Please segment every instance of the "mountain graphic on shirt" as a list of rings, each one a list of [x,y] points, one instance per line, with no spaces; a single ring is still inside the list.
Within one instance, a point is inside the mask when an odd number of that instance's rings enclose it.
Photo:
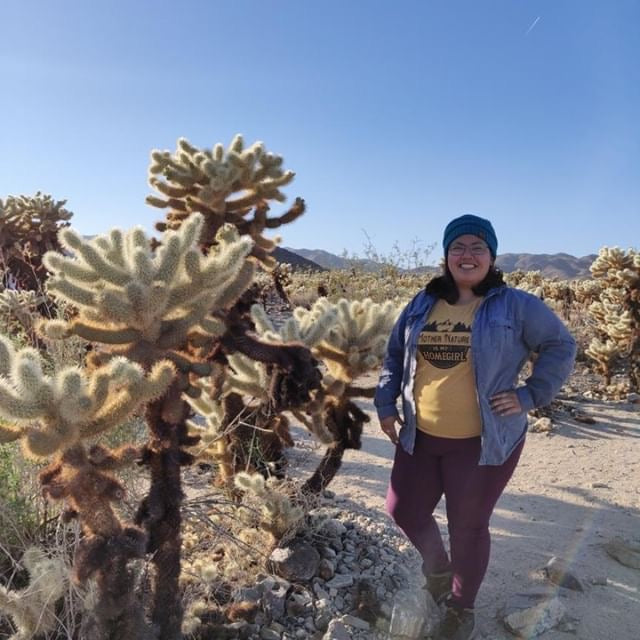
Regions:
[[[426,361],[433,366],[440,369],[449,369],[467,361],[470,346],[471,326],[461,322],[454,323],[448,319],[443,321],[433,321],[425,324],[419,338],[418,345],[418,353]]]

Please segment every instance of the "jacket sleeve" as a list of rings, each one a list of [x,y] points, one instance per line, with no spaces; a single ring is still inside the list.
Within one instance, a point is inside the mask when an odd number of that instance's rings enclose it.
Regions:
[[[523,317],[523,338],[530,351],[538,353],[533,366],[532,373],[523,386],[516,390],[523,410],[526,411],[549,404],[572,372],[576,354],[576,342],[560,318],[542,301],[534,296],[528,295],[525,302]]]
[[[398,415],[396,401],[401,391],[404,362],[404,338],[408,306],[404,308],[393,327],[388,343],[381,372],[374,399],[374,403],[379,419]]]

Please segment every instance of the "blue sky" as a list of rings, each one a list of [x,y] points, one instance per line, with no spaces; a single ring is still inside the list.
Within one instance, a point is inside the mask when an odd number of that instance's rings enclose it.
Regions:
[[[492,219],[499,238],[499,252],[568,253],[582,257],[605,245],[640,246],[640,2],[629,0],[376,1],[233,0],[105,2],[4,0],[0,4],[0,82],[0,197],[39,190],[68,201],[76,229],[88,235],[139,223],[149,229],[162,213],[144,204],[150,149],[172,149],[181,135],[202,148],[229,141],[240,131],[248,143],[261,139],[269,150],[282,154],[297,178],[286,190],[290,201],[299,194],[308,202],[308,213],[280,230],[284,246],[361,253],[368,237],[380,253],[390,252],[393,243],[408,249],[415,238],[425,245],[440,241],[445,223],[461,213],[474,212]]]

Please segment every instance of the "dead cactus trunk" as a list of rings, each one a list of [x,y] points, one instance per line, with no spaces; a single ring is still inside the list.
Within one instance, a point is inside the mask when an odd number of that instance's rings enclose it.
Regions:
[[[142,462],[150,467],[151,485],[148,494],[140,505],[136,518],[136,524],[144,527],[148,534],[147,552],[151,554],[155,572],[152,612],[152,622],[159,631],[158,640],[178,640],[182,638],[181,626],[183,617],[183,607],[179,584],[181,565],[181,505],[184,497],[181,480],[181,466],[192,463],[192,457],[183,451],[182,447],[190,444],[184,421],[187,411],[186,405],[180,401],[184,406],[184,417],[176,424],[163,419],[163,410],[167,401],[166,397],[148,404],[146,412],[146,418],[150,434],[150,439],[145,451]]]

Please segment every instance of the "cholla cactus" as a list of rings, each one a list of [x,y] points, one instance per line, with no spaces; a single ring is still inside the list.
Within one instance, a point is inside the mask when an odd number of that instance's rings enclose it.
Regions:
[[[76,306],[80,312],[71,322],[51,321],[44,324],[44,331],[50,339],[73,334],[104,346],[97,360],[103,362],[114,354],[123,355],[147,368],[164,357],[171,360],[179,370],[176,390],[197,394],[198,390],[189,382],[189,374],[205,375],[211,367],[206,363],[190,357],[184,348],[189,337],[199,339],[224,333],[225,324],[209,313],[232,306],[251,282],[254,266],[245,260],[251,249],[251,239],[239,237],[232,225],[224,226],[218,233],[218,244],[205,256],[196,248],[203,221],[201,214],[196,214],[176,232],[167,232],[159,251],[152,253],[149,240],[140,228],[124,233],[116,229],[108,235],[86,240],[69,230],[62,231],[61,240],[72,256],[48,252],[44,262],[53,273],[48,283],[49,291]],[[180,422],[184,413],[179,393],[166,399],[163,414],[169,421]]]
[[[381,364],[390,332],[400,310],[398,306],[391,302],[379,304],[367,299],[360,301],[339,300],[334,306],[325,299],[319,299],[315,305],[315,312],[334,310],[336,321],[326,335],[313,349],[313,353],[323,361],[328,371],[323,380],[323,388],[306,408],[311,417],[312,431],[321,432],[318,426],[320,414],[325,430],[331,434],[332,439],[317,469],[302,487],[305,492],[317,493],[324,489],[339,470],[345,450],[349,448],[360,449],[363,426],[370,418],[351,400],[356,397],[372,397],[375,390],[356,387],[354,383],[362,375],[376,368]]]
[[[10,196],[3,202],[0,198],[0,266],[3,262],[14,286],[19,289],[40,290],[45,273],[41,260],[46,251],[58,248],[57,234],[60,228],[68,226],[72,213],[64,208],[66,201],[54,201],[52,197],[37,192],[35,196]]]
[[[299,307],[293,310],[293,314],[277,329],[261,305],[253,305],[251,309],[251,317],[261,338],[276,344],[295,342],[301,343],[310,348],[315,347],[320,341],[324,339],[335,323],[337,318],[337,310],[325,301],[315,303],[309,310]]]
[[[400,310],[399,306],[391,302],[377,304],[368,299],[350,302],[343,299],[334,304],[323,298],[317,301],[310,309],[296,308],[293,315],[277,331],[259,305],[252,308],[252,317],[262,338],[273,342],[297,340],[310,346],[314,355],[322,360],[327,368],[321,388],[304,408],[293,412],[318,440],[329,446],[318,468],[304,486],[306,491],[317,492],[326,487],[340,467],[344,451],[348,448],[359,448],[363,424],[370,419],[351,399],[355,397],[371,397],[374,389],[362,389],[354,385],[356,379],[381,364],[390,331]]]
[[[540,271],[528,271],[516,270],[505,275],[505,280],[509,286],[516,287],[539,297],[544,298],[544,279]]]
[[[75,575],[80,582],[95,575],[100,587],[100,597],[93,613],[103,629],[109,629],[113,637],[140,637],[143,633],[142,612],[134,606],[133,581],[126,563],[144,554],[146,537],[139,528],[123,524],[111,504],[124,498],[124,489],[111,472],[134,461],[141,454],[137,448],[126,446],[114,452],[95,444],[88,452],[83,441],[118,425],[143,403],[153,401],[165,392],[175,375],[174,364],[162,360],[146,375],[140,366],[121,357],[112,359],[107,365],[91,372],[69,366],[48,376],[43,373],[44,363],[38,351],[30,348],[15,350],[9,340],[0,336],[0,415],[5,421],[0,427],[0,443],[20,439],[28,455],[40,459],[53,457],[53,461],[39,473],[44,494],[53,499],[66,501],[65,518],[78,517],[85,533],[74,560]]]
[[[273,477],[266,479],[261,475],[256,473],[252,474],[241,472],[236,475],[234,481],[236,486],[246,493],[251,494],[257,498],[261,515],[259,524],[260,528],[269,533],[273,538],[275,542],[279,541],[286,535],[292,533],[300,522],[304,514],[303,510],[292,502],[291,498],[283,489],[283,481]]]
[[[575,301],[581,305],[588,306],[600,298],[602,287],[602,282],[594,279],[590,279],[586,280],[580,280],[572,281]]]
[[[608,386],[611,380],[611,368],[616,359],[625,358],[628,362],[631,387],[635,390],[640,389],[640,253],[631,249],[624,251],[618,248],[603,247],[591,267],[592,275],[603,284],[600,300],[591,303],[589,313],[593,319],[600,335],[594,339],[586,354],[596,361],[598,369],[605,377]]]
[[[585,350],[585,354],[594,361],[594,369],[603,376],[607,387],[611,384],[611,380],[613,373],[613,367],[616,361],[621,356],[618,346],[611,339],[604,342],[597,338],[593,338],[587,349]]]
[[[320,344],[314,350],[327,366],[331,375],[337,380],[350,384],[357,378],[381,364],[389,334],[399,311],[398,307],[392,302],[380,304],[372,302],[370,299],[349,301],[342,299],[333,308],[324,298],[315,303],[322,309],[335,309],[337,321]]]
[[[0,324],[9,335],[21,336],[32,344],[38,344],[34,324],[41,318],[38,308],[46,302],[45,296],[32,290],[15,290],[7,289],[0,292]]]
[[[167,231],[157,252],[152,251],[150,240],[140,228],[126,233],[116,229],[108,235],[86,240],[70,230],[61,232],[61,241],[70,256],[52,252],[45,255],[45,262],[52,274],[47,286],[50,292],[75,306],[79,312],[71,321],[50,321],[43,324],[43,330],[51,340],[75,334],[99,346],[89,356],[90,365],[100,367],[123,355],[149,372],[162,360],[169,360],[177,368],[177,374],[165,394],[147,404],[145,415],[151,438],[142,451],[141,462],[152,470],[149,493],[140,506],[134,522],[149,532],[149,547],[156,569],[153,620],[167,639],[178,633],[182,611],[177,580],[180,572],[180,505],[182,498],[180,466],[191,463],[193,458],[185,449],[196,443],[188,434],[185,422],[189,409],[181,394],[199,395],[200,389],[193,384],[196,378],[211,372],[211,365],[204,358],[190,354],[189,343],[202,344],[227,330],[224,320],[214,316],[233,306],[251,282],[255,264],[246,260],[252,246],[250,237],[240,238],[234,226],[226,225],[219,229],[215,246],[204,256],[197,245],[204,221],[202,214],[194,214],[176,231]]]
[[[28,585],[19,591],[8,590],[0,584],[0,610],[10,616],[17,630],[8,640],[30,640],[37,635],[53,631],[56,626],[57,620],[55,608],[57,603],[63,595],[68,582],[68,571],[63,559],[59,557],[49,558],[42,550],[35,547],[28,547],[25,552],[21,562],[28,571],[30,579]]]
[[[369,418],[352,400],[357,396],[372,396],[374,389],[362,389],[354,385],[355,380],[381,363],[389,333],[400,309],[392,303],[376,304],[370,300],[351,302],[344,300],[332,305],[326,299],[317,301],[311,309],[296,308],[292,316],[277,329],[260,305],[252,305],[251,316],[260,340],[276,345],[302,345],[311,349],[313,354],[325,362],[327,369],[319,389],[301,404],[286,406],[318,440],[329,447],[319,468],[306,485],[305,490],[317,492],[328,484],[339,468],[344,450],[348,448],[359,448],[362,426]],[[263,432],[275,433],[280,441],[289,444],[288,423],[283,415],[274,417],[271,404],[274,392],[268,365],[235,354],[229,357],[228,375],[217,383],[215,378],[201,380],[199,384],[205,393],[190,401],[191,407],[206,418],[206,426],[192,425],[202,436],[205,443],[204,452],[213,458],[225,479],[232,477],[247,461],[246,455],[240,455],[238,440],[233,441],[232,433],[236,435],[250,423]],[[243,415],[234,426],[229,422],[229,416]],[[250,431],[246,437],[256,439],[255,433]]]
[[[295,219],[304,212],[304,201],[298,198],[290,210],[278,218],[267,218],[269,200],[284,201],[285,197],[280,189],[292,181],[294,172],[282,170],[282,157],[266,151],[262,142],[257,142],[246,149],[241,135],[237,135],[226,150],[218,143],[210,150],[196,148],[183,138],[179,139],[175,153],[156,150],[151,153],[152,163],[149,168],[149,184],[164,197],[148,196],[147,203],[160,208],[170,208],[165,221],[157,225],[158,230],[177,229],[192,212],[201,212],[205,217],[205,227],[201,242],[206,246],[213,244],[218,230],[225,222],[235,225],[240,233],[250,235],[254,242],[251,253],[269,269],[277,265],[270,253],[276,246],[275,242],[263,236],[264,230],[276,228]],[[253,218],[246,218],[253,211]]]
[[[147,377],[140,366],[121,358],[114,359],[107,365],[89,374],[75,367],[67,367],[50,376],[43,374],[44,363],[38,351],[29,347],[16,351],[9,340],[0,335],[0,414],[8,423],[0,428],[0,443],[22,438],[26,454],[36,458],[46,458],[70,448],[85,438],[94,436],[120,424],[140,405],[162,395],[168,387],[175,373],[174,365],[167,361],[159,362]]]
[[[190,331],[217,334],[224,330],[223,324],[208,316],[211,311],[231,306],[250,284],[253,271],[252,264],[244,260],[250,252],[252,244],[249,238],[240,238],[233,227],[227,225],[218,232],[216,248],[204,257],[196,247],[203,223],[202,215],[196,214],[177,232],[167,232],[162,247],[154,253],[144,232],[139,227],[125,234],[116,228],[108,235],[86,240],[71,230],[64,230],[61,235],[61,243],[73,255],[69,257],[55,252],[46,253],[45,264],[52,274],[48,282],[48,290],[79,308],[79,317],[64,326],[59,322],[48,323],[50,337],[72,333],[91,341],[115,346],[111,349],[145,365],[157,361],[159,351],[179,348],[184,344]]]

